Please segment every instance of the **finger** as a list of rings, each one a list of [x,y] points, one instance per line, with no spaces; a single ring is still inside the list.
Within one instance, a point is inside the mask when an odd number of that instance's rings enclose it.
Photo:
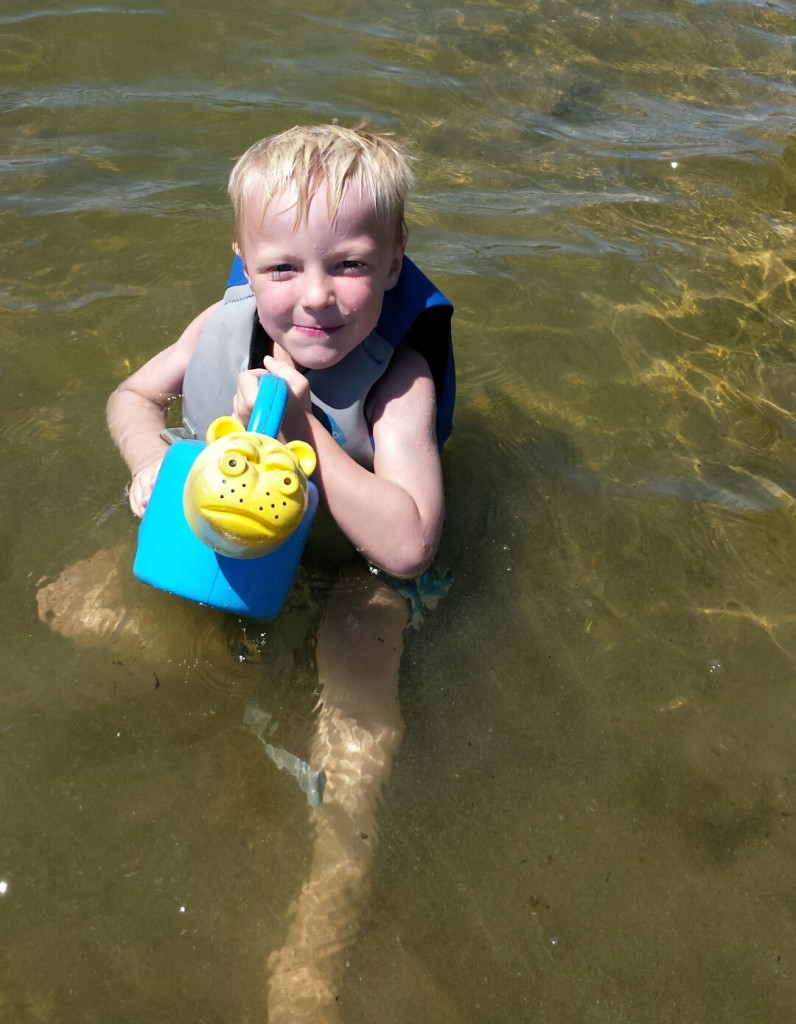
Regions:
[[[290,368],[287,363],[281,361],[272,356],[268,355],[264,357],[264,364],[266,371],[273,374],[284,378],[286,375],[286,370],[289,374]]]
[[[252,407],[256,399],[261,379],[267,372],[263,369],[253,369],[255,370],[245,371],[238,376],[238,384],[237,397],[242,407],[248,405],[249,409]]]
[[[266,356],[265,361],[266,371],[286,381],[292,390],[301,385],[305,378],[294,367],[271,356]]]

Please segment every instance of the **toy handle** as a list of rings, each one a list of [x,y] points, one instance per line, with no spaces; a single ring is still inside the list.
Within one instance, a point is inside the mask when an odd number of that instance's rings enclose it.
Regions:
[[[247,431],[263,434],[269,437],[276,438],[279,431],[289,395],[289,390],[285,381],[278,376],[268,373],[261,377],[258,394],[252,412]]]

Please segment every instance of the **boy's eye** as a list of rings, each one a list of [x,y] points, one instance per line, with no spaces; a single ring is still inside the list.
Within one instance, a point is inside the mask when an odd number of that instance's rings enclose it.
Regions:
[[[290,264],[285,263],[274,265],[268,268],[268,274],[273,278],[279,279],[281,277],[288,275],[294,271],[295,267]]]
[[[367,270],[366,264],[358,260],[345,260],[340,263],[341,268],[345,271],[362,273]]]

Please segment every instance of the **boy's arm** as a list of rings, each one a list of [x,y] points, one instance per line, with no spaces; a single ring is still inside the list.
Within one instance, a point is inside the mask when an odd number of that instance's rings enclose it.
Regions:
[[[371,409],[375,456],[373,472],[361,467],[339,446],[310,410],[309,391],[306,379],[294,369],[270,357],[266,359],[266,369],[286,379],[293,395],[281,426],[286,437],[303,439],[314,447],[319,461],[313,478],[332,516],[355,547],[370,561],[392,575],[410,577],[422,573],[431,562],[438,546],[444,514],[443,482],[435,434],[435,389],[426,361],[412,349],[398,349],[385,376],[376,387]],[[242,374],[235,406],[239,416],[251,410],[258,382],[253,373]]]
[[[107,423],[112,437],[127,465],[132,477],[129,499],[132,510],[138,516],[143,515],[168,444],[159,436],[165,425],[165,408],[168,402],[181,393],[185,372],[206,321],[219,305],[215,304],[194,319],[175,343],[156,355],[119,385],[109,398],[107,405]]]

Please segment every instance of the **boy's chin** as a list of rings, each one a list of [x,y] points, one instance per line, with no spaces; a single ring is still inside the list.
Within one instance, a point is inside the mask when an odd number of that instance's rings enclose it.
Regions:
[[[286,364],[303,373],[309,370],[317,370],[329,368],[339,362],[345,356],[335,351],[319,350],[310,346],[287,346],[283,344],[274,343],[273,355],[277,360]]]
[[[342,361],[348,353],[344,353],[343,355],[337,354],[329,358],[323,359],[315,359],[309,358],[300,365],[304,372],[311,371],[319,371],[329,369]]]
[[[311,346],[300,350],[289,351],[285,350],[295,367],[303,372],[328,369],[338,364],[350,353],[351,349],[347,348],[343,350],[316,349]]]

